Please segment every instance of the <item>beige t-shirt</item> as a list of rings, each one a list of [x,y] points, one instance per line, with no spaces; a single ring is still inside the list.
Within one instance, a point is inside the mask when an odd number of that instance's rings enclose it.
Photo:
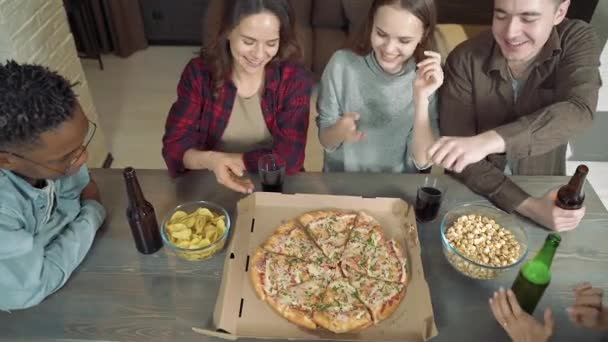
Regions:
[[[272,136],[264,120],[261,105],[261,99],[259,93],[254,96],[247,98],[236,96],[231,115],[228,123],[220,142],[220,150],[224,152],[235,153],[243,153],[262,148],[271,148],[273,143]]]

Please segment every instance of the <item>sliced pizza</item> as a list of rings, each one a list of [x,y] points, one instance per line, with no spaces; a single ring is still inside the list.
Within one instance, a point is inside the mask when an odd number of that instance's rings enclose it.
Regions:
[[[343,272],[346,277],[352,274],[367,274],[367,258],[370,253],[370,249],[374,248],[386,239],[382,229],[378,222],[371,216],[361,211],[356,219],[348,241],[342,255],[340,265]]]
[[[368,327],[373,323],[372,318],[367,308],[357,297],[357,290],[350,284],[346,278],[341,278],[329,283],[325,292],[313,315],[313,321],[320,326],[335,333],[343,333]]]
[[[388,282],[381,280],[375,279],[362,275],[354,275],[349,278],[350,284],[356,289],[358,298],[362,301],[371,312],[374,325],[387,318],[398,308],[401,301],[405,295],[406,286],[400,283]]]
[[[297,220],[290,220],[280,226],[270,238],[266,242],[263,246],[265,250],[282,255],[291,256],[310,261],[315,262],[319,264],[329,262],[329,260],[312,240]]]
[[[339,269],[327,265],[314,263],[293,257],[272,253],[258,248],[254,254],[250,261],[250,275],[255,291],[259,298],[264,300],[268,296],[274,296],[280,291],[293,286],[303,283],[312,279],[323,279],[330,280],[340,276]]]
[[[275,311],[288,320],[296,325],[310,329],[316,329],[317,326],[313,319],[313,313],[319,303],[329,281],[326,279],[314,279],[286,289],[280,290],[276,296],[268,296],[266,300]]]
[[[356,217],[355,213],[336,210],[321,210],[304,214],[299,217],[299,220],[306,229],[312,238],[330,260],[335,262],[339,261],[352,229]]]
[[[370,277],[390,282],[400,283],[406,285],[407,283],[407,275],[406,260],[402,247],[393,239],[381,242],[374,248],[370,249],[367,258],[367,275]]]

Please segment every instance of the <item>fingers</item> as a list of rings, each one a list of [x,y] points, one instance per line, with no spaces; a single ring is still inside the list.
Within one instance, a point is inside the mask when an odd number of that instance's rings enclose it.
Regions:
[[[566,308],[570,319],[574,324],[578,325],[589,326],[593,326],[597,321],[600,311],[596,308],[584,306],[577,306],[573,307]]]
[[[443,79],[443,71],[441,67],[438,63],[428,63],[417,70],[417,77],[421,78],[425,80],[433,80],[438,84],[442,83]]]
[[[448,137],[441,137],[429,150],[429,159],[431,159],[434,164],[439,165],[449,170],[453,169],[455,163],[460,160],[463,156],[461,152],[455,144],[454,140]]]
[[[511,289],[507,289],[507,298],[510,305],[513,313],[515,317],[518,317],[522,315],[523,311],[520,306],[515,295]]]
[[[574,288],[574,292],[577,293],[583,290],[587,289],[592,288],[592,284],[589,282],[583,282],[579,284]]]
[[[243,193],[249,193],[253,192],[254,186],[252,182],[248,179],[237,178],[239,177],[243,177],[244,171],[242,167],[236,163],[232,162],[226,164],[226,168],[217,175],[216,176],[218,182],[231,189],[238,192]]]
[[[564,219],[558,218],[554,220],[554,225],[553,229],[556,231],[561,232],[569,231],[573,230],[577,228],[580,222],[579,220]]]
[[[507,296],[505,290],[501,287],[499,291],[498,292],[497,299],[498,297],[499,308],[501,311],[506,323],[508,324],[513,321],[514,317],[512,309],[507,299]]]
[[[470,164],[466,158],[462,157],[457,160],[457,162],[453,166],[452,170],[457,173],[460,173]]]
[[[555,189],[553,189],[547,192],[544,196],[545,197],[549,198],[550,200],[555,201],[557,199],[557,195],[559,188]]]
[[[506,322],[505,318],[499,306],[500,305],[498,301],[497,292],[494,292],[494,296],[489,299],[489,303],[493,314],[498,323],[505,328],[506,328],[505,324]]]
[[[358,121],[360,118],[360,114],[355,112],[346,112],[343,114],[343,118],[347,118],[351,119],[355,121]]]
[[[424,55],[428,57],[418,63],[417,62],[417,67],[420,68],[426,65],[435,63],[437,64],[441,64],[441,56],[439,53],[431,51],[426,51],[425,50]]]
[[[218,178],[218,182],[221,184],[234,191],[242,193],[250,193],[251,191],[247,186],[247,185],[240,181],[236,178],[229,175],[220,178]]]
[[[552,312],[550,308],[546,308],[544,314],[544,324],[545,322],[544,328],[546,336],[548,337],[552,335],[554,330],[554,325],[555,325]]]
[[[555,206],[553,210],[553,216],[556,217],[565,218],[576,219],[580,221],[584,216],[586,213],[586,207],[583,207],[579,209],[573,210],[568,210]]]
[[[553,223],[553,229],[557,231],[569,231],[577,228],[580,223],[586,212],[586,208],[585,207],[575,210],[566,210],[558,207],[554,205],[551,212]]]
[[[598,288],[589,288],[578,291],[576,294],[576,297],[574,305],[577,306],[586,306],[597,307],[597,308],[601,307],[603,298],[603,290]]]

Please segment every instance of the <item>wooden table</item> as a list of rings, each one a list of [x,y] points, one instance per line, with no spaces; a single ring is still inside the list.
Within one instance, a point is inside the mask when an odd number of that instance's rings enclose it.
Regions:
[[[224,254],[202,263],[183,262],[165,248],[150,257],[137,254],[125,216],[126,197],[121,170],[93,170],[93,176],[98,182],[109,214],[105,226],[100,230],[90,253],[65,286],[38,306],[31,309],[0,314],[0,340],[59,341],[213,341],[217,340],[193,333],[191,327],[209,326],[220,283]],[[492,317],[487,300],[499,286],[509,287],[516,275],[516,269],[492,281],[477,281],[462,276],[448,264],[442,253],[438,220],[419,226],[425,272],[430,288],[439,335],[432,341],[506,341],[506,335]],[[586,198],[587,214],[577,231],[562,234],[563,239],[553,263],[553,280],[538,308],[549,306],[554,310],[557,328],[555,341],[599,341],[599,334],[574,328],[567,320],[565,308],[574,300],[570,290],[578,281],[587,280],[608,291],[608,214],[594,191],[588,185]],[[288,177],[284,192],[395,197],[402,197],[412,204],[415,197],[416,186],[425,175],[337,174],[309,173]],[[142,170],[137,172],[147,199],[154,204],[159,220],[177,204],[186,201],[205,199],[221,204],[233,215],[240,195],[229,191],[216,184],[214,176],[205,172],[192,173],[177,180],[170,179],[165,170]],[[488,202],[447,176],[443,176],[448,186],[447,196],[440,215],[450,208],[467,202],[484,203]],[[548,189],[567,182],[565,177],[513,177],[518,184],[534,195],[540,195]],[[547,235],[546,231],[522,219],[529,234],[532,255],[539,249]]]

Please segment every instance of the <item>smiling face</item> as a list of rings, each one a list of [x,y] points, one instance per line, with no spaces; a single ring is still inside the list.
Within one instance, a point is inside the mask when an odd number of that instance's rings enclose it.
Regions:
[[[235,70],[251,74],[258,74],[263,72],[264,68],[277,54],[279,50],[280,34],[280,22],[278,18],[269,12],[262,12],[262,13],[251,15],[242,19],[239,24],[229,35],[228,39]]]
[[[377,60],[384,71],[390,74],[395,74],[402,70],[404,64],[412,56],[424,33],[424,27],[422,21],[410,12],[396,5],[386,5],[378,8],[374,17],[371,35],[371,45]]]
[[[539,53],[550,37],[553,27],[563,20],[567,12],[569,1],[564,1],[558,4],[555,0],[495,0],[494,13],[492,28],[493,35],[503,54],[511,67],[529,64]]]

